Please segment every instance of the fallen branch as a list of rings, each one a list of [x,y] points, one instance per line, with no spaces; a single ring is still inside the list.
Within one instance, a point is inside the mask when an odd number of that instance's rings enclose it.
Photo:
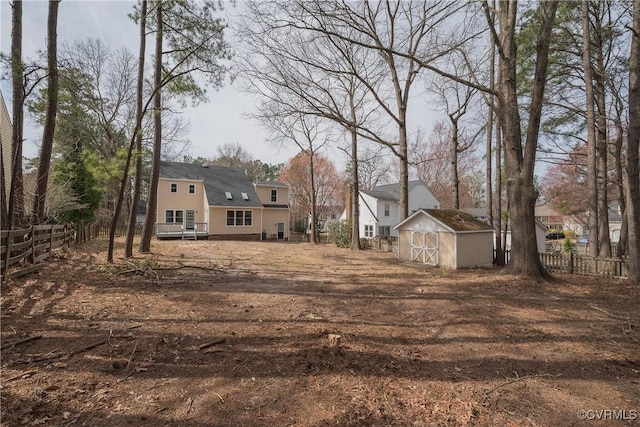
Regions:
[[[16,341],[17,342],[7,344],[1,347],[0,346],[0,351],[4,351],[7,349],[26,343],[36,340],[40,339],[44,336],[40,335],[36,335],[36,336],[29,337]]]
[[[223,343],[226,341],[226,338],[221,338],[201,345],[197,348],[200,350],[203,350],[215,345]]]
[[[562,375],[562,374],[553,375],[549,374],[531,374],[533,375],[528,375],[521,377],[516,377],[516,378],[506,382],[500,384],[486,391],[485,392],[485,396],[487,396],[493,392],[500,388],[526,379],[540,377],[558,377]]]
[[[624,316],[626,317],[615,315],[605,310],[594,305],[589,305],[594,309],[600,311],[606,314],[615,319],[628,321],[631,318],[628,316]]]
[[[86,346],[76,350],[70,353],[66,356],[66,358],[70,358],[75,355],[88,351],[96,347],[103,345],[107,343],[107,340],[103,340]]]
[[[6,380],[8,382],[10,382],[23,377],[29,375],[29,376],[34,374],[38,372],[35,370],[30,370],[16,375]]]

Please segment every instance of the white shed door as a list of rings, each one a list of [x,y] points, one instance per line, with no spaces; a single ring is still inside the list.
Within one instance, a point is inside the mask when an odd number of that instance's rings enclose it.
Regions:
[[[434,232],[429,232],[411,231],[411,248],[412,260],[429,265],[438,266],[438,234]]]

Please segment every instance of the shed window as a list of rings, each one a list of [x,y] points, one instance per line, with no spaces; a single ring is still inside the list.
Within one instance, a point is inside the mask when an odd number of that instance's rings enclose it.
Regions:
[[[170,192],[173,193],[177,193],[177,183],[171,183],[170,186]]]

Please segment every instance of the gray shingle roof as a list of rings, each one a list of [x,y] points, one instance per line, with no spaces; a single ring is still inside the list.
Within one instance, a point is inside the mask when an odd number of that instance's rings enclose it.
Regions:
[[[382,200],[387,200],[394,201],[398,202],[400,198],[400,183],[395,183],[393,184],[388,184],[376,186],[373,190],[361,190],[362,193],[369,195],[377,199]],[[408,186],[408,190],[409,192],[416,186],[423,183],[416,179],[415,181],[409,181]]]
[[[184,163],[162,161],[160,164],[160,178],[179,179],[203,180],[209,205],[214,206],[255,207],[261,207],[262,205],[255,191],[253,184],[249,179],[245,171],[241,168],[235,168],[216,166],[202,166]],[[227,200],[224,192],[229,192],[233,195],[233,200]],[[249,196],[249,200],[244,200],[241,193],[245,193]]]

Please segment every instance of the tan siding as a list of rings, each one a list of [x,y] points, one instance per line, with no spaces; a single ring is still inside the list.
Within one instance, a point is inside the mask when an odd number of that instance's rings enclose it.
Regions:
[[[289,227],[290,229],[289,220],[289,216],[290,217],[288,209],[278,209],[264,208],[262,215],[262,227],[263,231],[267,233],[267,238],[271,238],[273,234],[277,234],[277,223],[284,223],[284,235],[287,240],[289,236]]]
[[[491,266],[493,262],[493,232],[487,233],[458,234],[458,268],[480,266]]]
[[[202,223],[206,222],[206,212],[207,210],[204,186],[201,181],[191,180],[172,180],[165,178],[160,178],[158,185],[157,223],[165,223],[165,210],[195,210],[195,223]],[[195,185],[195,194],[188,194],[189,183]],[[177,193],[170,193],[171,183],[177,183]]]
[[[452,268],[456,268],[455,263],[455,235],[450,232],[439,232],[439,264],[441,267]]]
[[[210,222],[209,235],[227,235],[250,234],[257,234],[261,232],[260,225],[260,214],[261,208],[237,207],[239,208],[229,207],[215,207],[211,206],[209,213]],[[227,210],[234,210],[252,211],[252,226],[226,226]]]
[[[411,254],[411,230],[399,230],[399,242],[402,242],[398,249],[398,256],[400,260],[407,261],[412,261]]]
[[[6,189],[6,194],[2,196],[8,198],[8,192],[10,187],[11,171],[12,134],[12,126],[10,116],[2,94],[0,92],[0,143],[2,147],[2,162],[5,175]]]
[[[256,192],[262,204],[288,204],[288,188],[284,186],[277,186],[261,185],[256,184],[255,187]],[[277,190],[277,201],[275,202],[271,201],[271,190],[273,189]]]

